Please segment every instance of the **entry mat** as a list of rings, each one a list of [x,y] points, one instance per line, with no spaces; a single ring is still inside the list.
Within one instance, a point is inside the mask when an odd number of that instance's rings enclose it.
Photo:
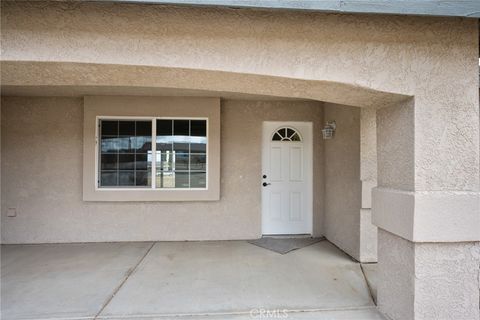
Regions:
[[[303,248],[311,245],[325,239],[324,237],[315,238],[309,237],[261,237],[263,238],[247,241],[250,243],[257,246],[276,252],[280,254],[285,254],[291,251]]]

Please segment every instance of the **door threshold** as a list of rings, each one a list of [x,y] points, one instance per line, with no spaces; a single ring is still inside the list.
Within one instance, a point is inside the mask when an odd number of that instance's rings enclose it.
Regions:
[[[312,238],[314,237],[310,234],[276,234],[268,235],[270,234],[266,234],[262,235],[262,238],[266,238],[283,239],[302,238]]]

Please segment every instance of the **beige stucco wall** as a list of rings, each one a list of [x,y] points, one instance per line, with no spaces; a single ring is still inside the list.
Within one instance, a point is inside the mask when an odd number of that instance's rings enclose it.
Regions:
[[[431,113],[417,106],[416,101],[410,100],[377,110],[378,187],[374,188],[372,201],[373,223],[378,226],[378,251],[379,271],[378,302],[379,309],[392,319],[479,319],[480,259],[479,249],[480,207],[477,180],[478,163],[475,159],[478,148],[478,105],[469,110],[459,106],[454,117],[449,114],[455,110],[446,107],[450,97],[443,96],[443,107]],[[424,148],[435,144],[441,149],[453,149],[443,168],[438,168],[435,160],[419,161],[424,155]],[[455,167],[463,174],[447,181],[445,186],[435,185],[434,181],[453,172],[451,165],[460,165],[461,156],[465,159],[471,157],[472,163],[468,168]],[[442,129],[443,133],[434,141],[425,136],[425,132]],[[442,124],[439,119],[449,119],[448,124]],[[420,188],[418,183],[424,183],[429,180],[427,184]],[[458,127],[452,132],[448,132],[451,127]],[[436,179],[430,180],[427,175]]]
[[[263,120],[314,121],[314,231],[316,235],[322,234],[323,183],[321,125],[323,121],[321,104],[317,102],[222,100],[221,113],[221,200],[209,202],[140,202],[130,203],[82,202],[83,102],[82,98],[46,98],[2,97],[2,151],[2,221],[1,230],[3,243],[73,242],[82,241],[139,241],[148,240],[241,239],[258,238],[261,234],[261,136]],[[9,218],[5,216],[7,207],[17,207],[17,217]]]
[[[336,121],[337,128],[333,139],[324,141],[325,173],[325,219],[324,224],[325,236],[331,241],[354,258],[360,261],[360,220],[361,198],[360,163],[360,108],[326,103],[324,107],[324,115],[325,121]]]
[[[372,15],[348,15],[279,11],[238,10],[214,8],[196,8],[125,4],[61,3],[2,2],[2,61],[9,61],[2,66],[3,85],[96,85],[212,89],[223,91],[257,93],[286,96],[309,97],[324,101],[365,106],[384,103],[393,98],[391,93],[422,96],[417,102],[435,108],[441,101],[442,92],[474,86],[477,78],[478,24],[475,19],[411,17]],[[455,95],[450,98],[451,102],[467,101],[474,103],[472,91],[468,90],[466,96]],[[52,77],[40,77],[46,67]],[[370,90],[381,90],[383,94]]]
[[[415,138],[424,143],[416,145],[415,156],[416,174],[414,184],[415,190],[478,190],[478,118],[471,116],[478,113],[478,21],[474,19],[369,15],[347,15],[276,11],[234,10],[213,8],[192,8],[122,4],[2,2],[2,85],[75,85],[188,88],[314,98],[323,101],[363,106],[375,104],[381,105],[406,96],[415,96],[416,124]],[[460,145],[450,141],[463,138],[467,141]],[[464,123],[460,126],[450,125],[452,121]],[[450,161],[451,154],[456,154],[456,162]]]
[[[360,252],[359,254],[361,262],[377,262],[377,227],[372,222],[372,189],[377,186],[377,133],[376,108],[361,108],[360,119],[360,173],[362,198],[361,202],[360,219]]]
[[[405,307],[425,306],[441,315],[458,319],[458,308],[448,303],[456,300],[434,299],[457,295],[449,286],[435,287],[435,276],[441,272],[445,285],[467,281],[478,285],[478,254],[474,257],[477,272],[439,267],[429,257],[438,256],[440,261],[450,258],[452,251],[441,244],[424,245],[427,255],[410,249],[427,242],[479,241],[479,164],[478,19],[413,17],[404,16],[323,14],[285,11],[247,10],[82,3],[58,3],[2,1],[2,84],[7,89],[42,93],[52,89],[62,93],[72,87],[119,90],[155,93],[158,88],[176,88],[303,98],[355,106],[391,106],[397,109],[378,112],[378,175],[379,197],[373,199],[373,213],[377,225],[397,236],[381,240],[387,245],[379,247],[379,256],[383,259],[382,280],[391,300],[380,290],[388,302],[382,310],[397,319],[413,319],[415,312],[397,313],[396,300],[406,301]],[[100,225],[113,224],[122,231],[132,229],[124,222],[130,208],[116,211],[116,204],[105,205],[106,215],[97,215],[96,204],[86,207],[90,229],[83,229],[88,236],[93,231],[108,239],[92,221],[99,217],[106,219]],[[394,266],[396,257],[388,252],[408,257],[413,268],[425,267],[425,282],[408,274],[406,279],[424,285],[425,290],[416,291],[417,284],[396,287],[399,281]],[[462,306],[465,319],[478,319],[478,298]],[[468,256],[460,247],[468,248],[472,244],[457,242],[456,265],[467,265]],[[192,228],[189,232],[196,234],[189,212],[174,212],[178,223]],[[225,202],[213,217],[226,214],[226,220],[236,222],[229,214],[243,203],[229,205]],[[53,222],[39,215],[35,225],[51,228],[67,225],[61,218]],[[17,181],[5,170],[3,179],[19,185],[11,188],[24,198],[22,187],[27,181]],[[225,190],[234,190],[242,179],[235,175],[223,181]],[[145,219],[150,223],[160,207],[145,209]],[[12,234],[21,234],[24,230],[2,223],[2,227]],[[237,230],[243,230],[254,219],[238,222]],[[217,220],[212,219],[211,231],[218,233]],[[42,210],[52,212],[59,209],[44,204]],[[152,226],[148,233],[152,235],[158,226]],[[136,229],[139,221],[128,221]],[[174,214],[163,213],[168,221]],[[51,231],[66,234],[60,228]],[[190,212],[194,206],[184,206]],[[407,96],[409,101],[400,104]]]
[[[480,289],[479,269],[480,263],[480,242],[421,243],[410,242],[383,230],[379,228],[378,273],[377,303],[381,312],[391,319],[444,319],[467,320],[480,319],[480,311],[479,307]],[[412,294],[404,294],[408,291]]]

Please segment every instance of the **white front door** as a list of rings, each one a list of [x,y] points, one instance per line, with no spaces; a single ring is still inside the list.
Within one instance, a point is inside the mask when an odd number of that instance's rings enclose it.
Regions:
[[[312,122],[263,122],[262,169],[262,231],[263,235],[276,234],[312,234]]]

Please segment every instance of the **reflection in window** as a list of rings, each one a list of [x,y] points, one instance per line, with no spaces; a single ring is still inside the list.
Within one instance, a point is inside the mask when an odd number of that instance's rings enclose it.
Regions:
[[[119,120],[103,119],[99,121],[99,168],[98,187],[104,187],[185,188],[187,189],[206,188],[207,184],[207,120],[179,119],[162,119],[152,118],[148,120]],[[156,123],[156,137],[152,130],[152,125]],[[152,153],[152,147],[156,148],[155,154]],[[156,169],[152,170],[153,161]],[[157,144],[152,145],[153,138]]]
[[[300,134],[294,129],[292,128],[283,127],[279,129],[273,134],[272,141],[287,141],[300,142],[301,140]]]
[[[195,120],[159,119],[156,123],[157,132],[156,141],[156,188],[206,188],[207,153],[207,124],[206,120]]]
[[[151,185],[151,162],[149,154],[151,158],[151,121],[100,120],[100,132],[99,187],[147,187]]]

